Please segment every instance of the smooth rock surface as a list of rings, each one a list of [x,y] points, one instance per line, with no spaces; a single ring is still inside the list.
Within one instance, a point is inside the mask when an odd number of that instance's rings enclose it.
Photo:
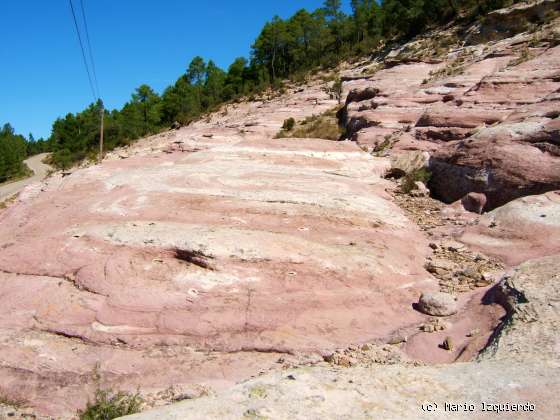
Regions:
[[[555,256],[529,262],[521,266],[499,285],[496,298],[507,302],[509,312],[500,330],[492,339],[489,347],[476,361],[436,366],[416,366],[397,364],[365,367],[359,365],[346,368],[331,366],[314,366],[267,374],[238,385],[232,389],[216,396],[202,398],[127,417],[133,420],[200,418],[239,418],[253,414],[279,419],[338,418],[367,419],[373,418],[462,419],[487,419],[505,415],[520,419],[552,419],[560,417],[560,403],[557,396],[560,391],[560,363],[558,358],[560,305],[550,303],[560,300],[560,258]],[[489,404],[533,404],[535,411],[495,412],[483,411],[482,402]],[[474,412],[459,410],[452,413],[444,404],[464,404],[465,402],[475,404]],[[432,404],[433,411],[428,411],[425,404]],[[259,398],[255,398],[255,390],[259,390]],[[295,380],[287,379],[290,374]]]
[[[131,147],[110,153],[103,163],[74,171],[68,176],[54,175],[43,184],[26,188],[16,203],[0,214],[0,389],[13,399],[24,397],[38,412],[62,418],[83,407],[99,381],[103,387],[157,393],[170,387],[198,384],[218,390],[275,366],[281,354],[293,359],[391,336],[397,329],[421,323],[425,317],[411,308],[421,290],[437,289],[437,283],[423,268],[428,243],[416,225],[410,223],[385,190],[391,185],[382,176],[389,164],[387,159],[373,158],[352,143],[312,139],[273,139],[286,117],[302,118],[334,108],[336,102],[328,99],[319,82],[304,90],[268,101],[231,105],[202,122],[139,141]]]
[[[497,257],[510,266],[514,266],[528,260],[542,256],[560,254],[560,190],[541,195],[525,197],[517,199],[484,215],[476,225],[469,226],[457,235],[457,239],[473,248]]]

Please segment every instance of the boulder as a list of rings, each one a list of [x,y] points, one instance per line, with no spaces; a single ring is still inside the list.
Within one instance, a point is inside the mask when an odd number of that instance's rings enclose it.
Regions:
[[[441,292],[427,292],[422,294],[417,305],[419,311],[428,315],[437,316],[449,316],[457,313],[457,303],[454,297],[449,294]]]
[[[370,86],[363,89],[354,89],[349,92],[346,99],[346,105],[347,105],[353,102],[359,102],[367,100],[372,99],[378,95],[379,89]]]
[[[553,145],[558,142],[557,135],[550,123],[542,122],[532,123],[504,123],[497,126],[483,129],[477,134],[465,140],[447,143],[432,154],[430,161],[432,176],[429,186],[436,197],[447,203],[451,203],[460,199],[471,192],[484,193],[487,199],[484,210],[491,210],[522,196],[540,194],[560,189],[560,157],[539,146],[538,142]],[[548,131],[544,131],[542,127],[549,127]]]
[[[410,151],[391,155],[391,169],[387,172],[386,177],[391,178],[399,178],[418,170],[427,167],[430,157],[429,153],[421,151]]]
[[[471,192],[466,195],[461,199],[461,203],[464,209],[470,212],[481,214],[486,204],[487,200],[485,194]]]

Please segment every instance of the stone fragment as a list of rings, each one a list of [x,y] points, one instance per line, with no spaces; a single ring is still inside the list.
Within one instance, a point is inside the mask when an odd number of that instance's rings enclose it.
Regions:
[[[480,329],[476,328],[468,332],[466,336],[469,337],[474,337],[480,334]]]
[[[456,265],[450,261],[440,258],[436,258],[431,261],[428,261],[425,266],[427,271],[431,273],[436,273],[438,274],[447,272],[452,271],[456,269]]]
[[[406,336],[398,335],[393,337],[388,341],[388,343],[386,344],[395,345],[408,341]]]
[[[336,364],[340,366],[346,367],[350,367],[352,364],[351,359],[348,357],[344,355],[339,355]]]
[[[410,192],[411,195],[415,197],[429,197],[430,193],[429,189],[426,186],[423,182],[419,181],[415,181],[414,184],[415,188]]]
[[[470,192],[461,199],[461,203],[466,211],[472,212],[474,213],[481,214],[486,206],[487,200],[486,195],[482,193]]]
[[[391,167],[385,176],[389,178],[399,178],[405,175],[426,167],[427,167],[430,155],[426,152],[418,151],[411,151],[409,152],[404,152],[393,155],[390,160],[391,162]]]
[[[454,349],[454,344],[452,338],[448,336],[445,339],[441,345],[441,346],[444,350],[451,351]]]
[[[431,333],[435,331],[434,325],[430,324],[424,324],[419,328],[423,331],[429,333]]]

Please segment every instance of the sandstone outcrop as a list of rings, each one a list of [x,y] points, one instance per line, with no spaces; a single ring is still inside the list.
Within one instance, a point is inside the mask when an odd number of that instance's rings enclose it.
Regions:
[[[416,366],[400,363],[369,366],[358,363],[350,367],[319,365],[270,373],[248,381],[215,396],[205,397],[126,418],[137,420],[192,418],[241,418],[245,416],[260,416],[274,418],[351,418],[355,419],[378,418],[457,419],[487,418],[498,415],[491,411],[483,412],[482,404],[522,404],[526,409],[514,412],[516,418],[557,418],[560,413],[560,403],[557,398],[560,387],[560,365],[557,354],[560,308],[557,303],[560,296],[560,259],[556,256],[525,263],[501,282],[494,292],[494,299],[502,300],[508,309],[508,315],[487,349],[476,361],[436,366]],[[476,405],[473,412],[462,410],[450,412],[444,404],[461,404],[466,402]],[[262,390],[258,399],[254,397],[256,389]],[[533,404],[533,411],[528,411],[528,404]]]
[[[524,197],[517,199],[484,215],[477,224],[469,226],[457,235],[458,240],[472,248],[494,256],[511,266],[516,265],[528,260],[542,256],[560,254],[560,192],[550,192],[544,195]]]
[[[542,1],[497,12],[510,28],[486,45],[487,21],[469,28],[447,27],[399,46],[387,55],[342,69],[346,102],[337,115],[346,123],[349,142],[275,137],[286,119],[301,120],[338,109],[338,101],[328,97],[326,83],[319,74],[304,87],[291,85],[286,94],[228,105],[201,121],[147,138],[109,154],[102,164],[62,173],[24,189],[14,204],[0,212],[0,417],[4,414],[2,401],[24,401],[35,414],[71,419],[98,388],[141,392],[150,407],[188,400],[133,417],[138,419],[207,418],[449,418],[449,412],[422,410],[426,403],[533,403],[537,409],[527,417],[556,418],[560,415],[560,363],[558,359],[560,243],[559,146],[560,35],[555,17],[540,10],[554,11],[558,2]],[[521,12],[543,20],[538,28],[514,23]],[[392,179],[402,177],[418,187],[405,195]],[[413,174],[430,170],[429,188],[438,202]],[[458,413],[456,418],[472,418],[472,413]]]
[[[438,32],[437,38],[429,34],[391,52],[392,65],[360,79],[349,80],[345,85],[354,99],[346,105],[340,115],[346,123],[348,136],[361,146],[377,154],[397,155],[405,151],[416,150],[430,153],[430,169],[433,174],[429,187],[434,196],[448,203],[454,202],[473,192],[486,194],[485,211],[491,210],[519,197],[544,193],[560,189],[560,152],[558,91],[560,87],[560,32],[555,13],[559,6],[557,1],[542,1],[518,5],[489,14],[482,24],[469,28],[453,28]],[[476,42],[473,34],[466,45],[460,42],[465,32],[483,36]],[[443,48],[433,38],[446,40],[448,44],[434,61],[433,54]],[[492,42],[481,44],[490,32],[494,33]],[[347,71],[349,75],[364,71],[359,68]],[[382,66],[384,57],[380,56],[377,68]]]
[[[352,143],[312,139],[272,139],[288,116],[301,118],[335,108],[336,101],[329,100],[318,82],[304,90],[269,101],[234,105],[204,121],[143,140],[130,147],[110,154],[102,164],[76,170],[67,176],[55,175],[41,185],[28,186],[16,203],[0,214],[0,393],[14,400],[24,398],[39,412],[62,418],[84,405],[96,386],[157,394],[172,386],[204,385],[217,390],[276,366],[282,356],[293,363],[359,342],[390,339],[397,330],[422,323],[426,317],[411,307],[423,291],[438,290],[437,281],[423,268],[429,245],[418,228],[407,219],[386,190],[392,185],[382,177],[389,165],[387,159],[374,159]],[[307,97],[319,98],[317,105]]]

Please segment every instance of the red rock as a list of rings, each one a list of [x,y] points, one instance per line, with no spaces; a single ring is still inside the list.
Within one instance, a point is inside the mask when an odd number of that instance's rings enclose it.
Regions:
[[[31,187],[22,193],[20,201],[0,214],[0,389],[25,390],[26,398],[40,412],[59,417],[83,406],[97,385],[95,375],[100,375],[102,386],[128,390],[167,389],[170,385],[207,384],[214,388],[227,386],[275,365],[281,354],[308,354],[345,347],[357,342],[386,338],[401,327],[419,322],[423,317],[411,308],[420,291],[437,288],[435,281],[423,268],[428,243],[417,227],[411,224],[385,191],[391,184],[381,178],[389,162],[364,153],[353,143],[311,139],[272,139],[288,115],[301,118],[333,108],[337,102],[327,100],[319,85],[274,101],[230,106],[227,116],[212,115],[211,120],[142,140],[127,150],[127,160],[112,154],[102,164],[78,170],[64,178],[55,174],[42,189]],[[251,120],[251,132],[240,133],[234,126],[241,127]],[[167,148],[179,141],[191,153]],[[321,98],[321,106],[306,100],[310,96]]]
[[[486,205],[487,199],[484,194],[476,193],[470,193],[461,199],[461,203],[465,210],[476,213],[481,214],[484,209]]]
[[[448,104],[440,104],[431,108],[422,115],[416,123],[416,127],[455,127],[467,129],[472,129],[480,126],[493,124],[500,121],[504,118],[505,113],[491,109],[470,109],[446,105]]]
[[[539,194],[560,188],[560,156],[538,147],[530,141],[533,136],[542,135],[541,125],[523,123],[516,125],[503,124],[493,128],[489,128],[466,140],[448,143],[433,154],[430,164],[430,168],[434,175],[430,183],[430,189],[438,197],[447,202],[456,201],[470,192],[484,193],[487,198],[487,209],[493,209],[521,196]]]
[[[485,254],[495,256],[511,267],[539,256],[547,256],[560,254],[560,190],[542,195],[519,198],[484,215],[476,225],[470,225],[458,236],[458,240]]]

